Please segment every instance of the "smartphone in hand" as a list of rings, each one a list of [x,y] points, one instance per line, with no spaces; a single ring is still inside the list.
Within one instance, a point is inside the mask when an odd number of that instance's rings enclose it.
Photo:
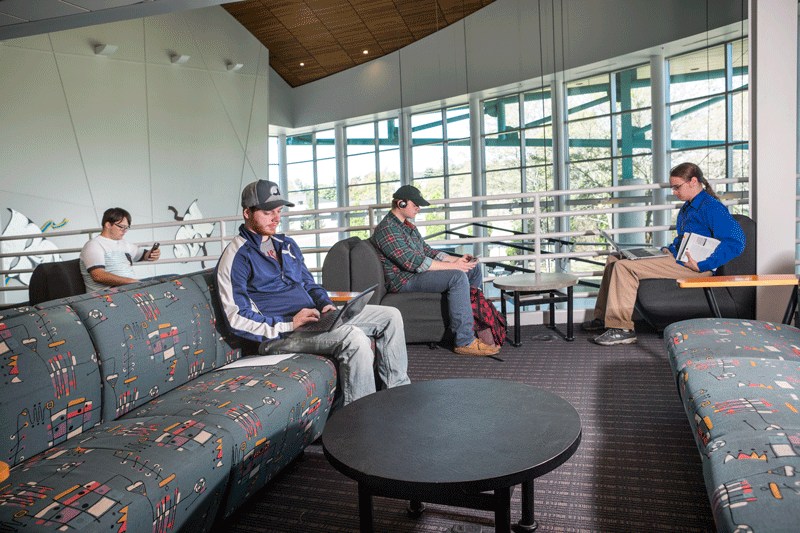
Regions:
[[[156,242],[151,249],[151,253],[155,251],[159,248],[160,244],[160,242]]]

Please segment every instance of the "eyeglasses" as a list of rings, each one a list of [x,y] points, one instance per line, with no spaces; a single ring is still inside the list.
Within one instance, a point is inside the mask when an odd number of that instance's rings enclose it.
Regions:
[[[689,181],[685,181],[680,184],[681,185],[671,186],[672,191],[674,192],[678,192],[682,186],[686,185],[688,182]]]
[[[122,225],[118,223],[115,223],[114,225],[123,231],[125,231],[129,230],[131,226],[129,225]]]

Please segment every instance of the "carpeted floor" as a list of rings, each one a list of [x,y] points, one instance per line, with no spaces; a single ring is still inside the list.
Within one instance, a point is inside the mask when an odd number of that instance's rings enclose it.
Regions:
[[[603,348],[592,343],[588,334],[577,331],[575,342],[566,342],[558,336],[547,342],[536,338],[551,332],[542,326],[527,326],[522,328],[522,346],[516,349],[507,344],[498,355],[501,360],[457,355],[442,348],[432,350],[424,345],[409,345],[409,374],[412,381],[452,378],[495,378],[527,383],[558,394],[571,403],[581,415],[583,434],[579,449],[567,463],[535,481],[534,506],[540,532],[715,532],[697,451],[669,369],[663,340],[651,331],[640,331],[638,344]],[[227,533],[320,531],[358,533],[357,484],[330,467],[318,441],[277,479],[221,525]],[[430,504],[419,519],[408,518],[405,509],[408,502],[375,497],[375,532],[441,532],[488,533],[494,531],[493,513]],[[512,523],[520,519],[519,486],[512,495]]]

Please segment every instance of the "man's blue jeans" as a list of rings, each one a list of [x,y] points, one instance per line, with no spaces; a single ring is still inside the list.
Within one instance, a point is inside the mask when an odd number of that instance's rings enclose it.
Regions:
[[[410,383],[407,373],[407,356],[402,316],[396,308],[376,305],[367,305],[362,312],[355,316],[346,324],[328,333],[315,333],[295,332],[289,336],[262,343],[259,352],[265,354],[290,353],[307,353],[334,356],[339,363],[339,383],[342,388],[345,404],[376,391],[373,363],[382,382],[389,388]],[[376,338],[376,354],[373,356],[369,337]]]
[[[445,270],[427,271],[417,274],[404,284],[398,292],[403,293],[414,292],[447,293],[450,325],[455,334],[455,346],[460,347],[469,345],[476,338],[473,329],[473,315],[470,297],[470,287],[480,288],[482,283],[482,275],[480,265],[476,266],[466,273],[459,270]]]

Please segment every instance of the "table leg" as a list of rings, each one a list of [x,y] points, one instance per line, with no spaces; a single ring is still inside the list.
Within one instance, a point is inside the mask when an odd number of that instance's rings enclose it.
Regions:
[[[551,300],[549,304],[550,324],[550,329],[555,330],[555,304],[552,300],[556,294],[552,291],[548,293]]]
[[[573,286],[569,286],[567,289],[568,296],[567,305],[568,316],[567,319],[567,334],[566,341],[574,341],[573,306]]]
[[[521,304],[520,299],[520,295],[519,291],[514,291],[514,316],[515,320],[514,331],[514,341],[512,344],[516,347],[521,346],[520,335],[520,314],[521,316],[520,309]]]
[[[721,318],[721,313],[711,287],[704,287],[704,292],[709,306],[711,310],[715,317]]]
[[[798,290],[800,290],[800,285],[793,288],[782,322],[787,325],[792,323],[792,315],[794,315],[798,304]],[[795,319],[795,327],[798,323],[796,317]]]
[[[537,529],[538,524],[533,517],[534,504],[533,485],[533,479],[524,481],[522,484],[521,499],[522,515],[520,520],[515,528],[515,531],[522,532],[531,532]]]
[[[407,509],[407,513],[410,518],[417,519],[422,515],[426,508],[425,504],[423,502],[416,500],[411,500]]]
[[[372,495],[370,493],[365,487],[359,484],[358,488],[359,508],[360,532],[363,533],[373,533],[374,531]]]
[[[510,533],[510,523],[511,517],[510,513],[511,491],[512,487],[505,487],[507,488],[495,489],[495,533]]]

